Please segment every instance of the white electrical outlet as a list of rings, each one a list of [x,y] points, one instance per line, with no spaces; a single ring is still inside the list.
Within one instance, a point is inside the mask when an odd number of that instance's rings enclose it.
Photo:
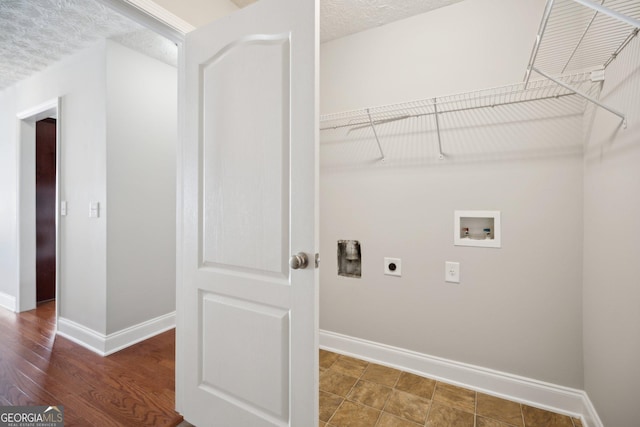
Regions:
[[[396,276],[401,277],[401,259],[395,258],[388,258],[384,257],[384,274],[387,275]]]
[[[460,262],[451,262],[447,261],[445,264],[445,281],[452,283],[460,283]]]

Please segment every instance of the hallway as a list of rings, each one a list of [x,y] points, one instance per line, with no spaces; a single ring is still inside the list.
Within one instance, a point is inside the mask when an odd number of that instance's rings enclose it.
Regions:
[[[64,338],[55,335],[55,301],[42,304],[35,310],[16,314],[0,307],[0,406],[59,405],[64,406],[65,426],[177,426],[183,418],[173,410],[175,397],[174,372],[174,357],[175,335],[174,330],[169,331],[107,357],[102,357]]]

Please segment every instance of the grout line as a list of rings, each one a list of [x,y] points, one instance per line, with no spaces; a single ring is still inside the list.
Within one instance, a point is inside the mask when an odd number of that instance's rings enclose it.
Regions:
[[[426,426],[428,422],[431,411],[433,407],[435,395],[436,395],[436,391],[439,383],[441,382],[436,380],[435,383],[434,388],[432,393],[428,410],[426,416],[424,424],[424,426]]]
[[[326,421],[327,426],[330,426],[332,420],[336,414],[342,406],[346,400],[346,398],[343,398],[341,403],[340,404],[334,411],[330,418]]]
[[[386,406],[394,392],[396,386],[399,381],[400,376],[402,375],[402,371],[400,371],[400,373],[396,379],[393,386],[391,387],[391,391],[387,397],[383,405],[382,406],[381,412],[378,423],[379,423],[382,417],[382,415],[385,411]]]

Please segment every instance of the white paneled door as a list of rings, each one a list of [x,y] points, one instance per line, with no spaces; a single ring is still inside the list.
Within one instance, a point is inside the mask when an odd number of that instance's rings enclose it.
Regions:
[[[177,407],[187,420],[199,427],[274,426],[310,427],[317,424],[317,271],[316,267],[318,178],[317,157],[317,0],[263,0],[187,35],[184,47],[183,90],[184,137],[182,143],[181,182],[182,223],[179,265],[177,364]]]

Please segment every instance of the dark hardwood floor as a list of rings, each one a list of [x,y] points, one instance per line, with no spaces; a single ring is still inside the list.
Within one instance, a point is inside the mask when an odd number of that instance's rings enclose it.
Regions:
[[[54,334],[55,302],[49,302],[41,305],[35,310],[18,314],[0,308],[0,406],[33,405],[64,405],[65,426],[177,426],[183,418],[174,411],[175,389],[174,379],[175,365],[174,353],[175,341],[175,331],[169,331],[107,357],[102,357],[68,340]]]

